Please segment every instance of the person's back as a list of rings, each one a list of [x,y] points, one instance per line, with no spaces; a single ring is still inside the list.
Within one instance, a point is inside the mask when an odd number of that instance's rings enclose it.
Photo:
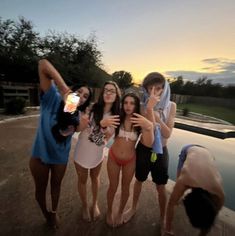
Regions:
[[[221,197],[223,196],[222,181],[220,174],[218,170],[215,165],[214,158],[212,155],[206,148],[198,146],[193,146],[188,149],[187,153],[187,157],[180,172],[180,174],[178,178],[186,185],[197,188],[198,187],[204,189]]]
[[[210,230],[220,209],[221,209],[224,203],[224,193],[222,185],[222,179],[215,165],[214,158],[212,154],[206,148],[199,145],[188,145],[183,147],[179,157],[177,178],[176,183],[169,199],[166,214],[165,230],[166,234],[173,234],[172,225],[174,209],[181,197],[185,196],[183,201],[186,212],[192,225],[201,230],[201,235],[207,234]],[[185,191],[190,189],[190,192]]]

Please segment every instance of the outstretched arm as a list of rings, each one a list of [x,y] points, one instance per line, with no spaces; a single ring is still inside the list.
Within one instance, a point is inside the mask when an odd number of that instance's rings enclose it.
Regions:
[[[165,221],[165,227],[164,229],[166,233],[171,233],[173,236],[172,220],[173,222],[174,213],[174,209],[180,199],[183,195],[187,188],[181,181],[181,180],[178,179],[176,182],[176,183],[172,192],[169,200],[167,206]]]
[[[39,71],[40,87],[43,92],[46,92],[50,88],[52,84],[52,80],[55,82],[58,88],[62,95],[64,95],[69,91],[70,91],[69,87],[68,87],[59,73],[55,68],[48,60],[44,59],[43,59],[39,61],[38,70]]]

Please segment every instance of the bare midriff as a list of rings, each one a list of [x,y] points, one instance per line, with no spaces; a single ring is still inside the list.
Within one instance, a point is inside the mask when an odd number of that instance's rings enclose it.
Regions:
[[[135,142],[137,141],[132,141],[128,140],[128,141],[124,138],[116,137],[114,142],[111,148],[116,157],[121,160],[128,160],[134,157],[135,155]]]

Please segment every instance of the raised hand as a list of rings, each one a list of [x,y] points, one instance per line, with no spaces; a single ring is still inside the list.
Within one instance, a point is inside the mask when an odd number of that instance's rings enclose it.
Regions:
[[[134,127],[141,127],[141,128],[146,130],[150,130],[153,126],[152,122],[147,119],[143,116],[137,113],[133,113],[133,116],[130,118],[131,122],[132,123]]]
[[[163,89],[161,89],[156,92],[154,86],[153,86],[151,90],[149,98],[147,104],[147,109],[152,109],[159,103],[161,94]]]
[[[119,115],[111,115],[113,116],[109,116],[105,118],[103,118],[100,122],[100,124],[102,128],[110,127],[117,128],[118,126],[119,124],[120,126],[120,120]]]

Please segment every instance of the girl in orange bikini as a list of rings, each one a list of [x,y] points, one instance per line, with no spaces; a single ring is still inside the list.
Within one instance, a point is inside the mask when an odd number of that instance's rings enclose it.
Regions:
[[[109,152],[109,156],[107,164],[107,168],[109,180],[109,187],[107,193],[107,201],[108,207],[107,212],[107,216],[106,220],[107,224],[114,227],[123,224],[123,211],[125,207],[127,201],[129,197],[129,192],[130,184],[134,174],[135,170],[135,147],[137,140],[141,139],[146,145],[151,146],[153,142],[154,138],[153,129],[153,124],[148,120],[139,114],[140,112],[140,101],[138,97],[133,93],[128,93],[123,97],[121,105],[120,126],[116,130],[114,143],[111,147]],[[119,182],[119,175],[122,170],[121,191],[121,196],[120,203],[117,214],[114,218],[112,208],[115,195]],[[106,126],[103,123],[102,126]]]

